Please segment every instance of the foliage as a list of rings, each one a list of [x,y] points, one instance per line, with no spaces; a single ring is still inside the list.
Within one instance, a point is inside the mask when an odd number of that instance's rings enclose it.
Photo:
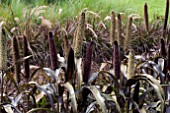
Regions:
[[[124,12],[127,16],[128,15],[132,13],[137,14],[143,16],[143,6],[145,1],[143,0],[138,1],[134,0],[103,0],[97,1],[99,0],[93,0],[93,3],[91,3],[91,0],[9,0],[5,1],[1,0],[0,14],[2,18],[0,20],[9,20],[13,19],[11,17],[13,16],[19,18],[20,20],[24,19],[23,17],[23,13],[28,11],[32,9],[33,7],[45,5],[49,5],[45,14],[44,13],[45,18],[47,18],[54,22],[54,21],[58,20],[64,22],[69,18],[73,18],[78,15],[80,10],[85,9],[86,9],[90,10],[99,14],[101,19],[103,19],[113,10],[116,12],[120,13]],[[148,0],[149,10],[150,21],[154,20],[156,18],[163,18],[164,14],[165,5],[165,1],[159,0],[152,2],[152,0]],[[5,3],[9,1],[11,3]],[[13,11],[13,15],[11,11],[11,9]]]
[[[144,15],[145,20],[141,19],[142,17],[137,14],[132,14],[123,17],[122,13],[115,11],[112,19],[118,19],[117,24],[120,24],[119,27],[110,29],[111,17],[109,16],[103,20],[100,17],[101,12],[95,12],[92,10],[86,9],[82,9],[81,14],[73,19],[67,19],[65,24],[50,22],[46,15],[50,9],[55,7],[43,6],[37,6],[32,8],[28,8],[24,13],[19,12],[24,18],[16,18],[15,13],[23,4],[18,2],[18,6],[9,10],[6,10],[13,15],[6,18],[4,18],[0,25],[0,41],[5,37],[6,46],[1,45],[0,55],[4,53],[7,60],[0,59],[4,62],[0,72],[0,93],[1,97],[0,102],[0,112],[17,112],[21,113],[42,112],[55,112],[59,113],[64,112],[82,113],[101,112],[106,113],[117,112],[115,113],[133,112],[137,113],[144,112],[156,112],[165,113],[170,109],[169,98],[170,91],[169,86],[169,69],[170,65],[169,63],[170,47],[168,43],[169,41],[169,31],[166,24],[162,30],[163,23],[167,24],[168,14],[164,17],[165,22],[161,19],[157,19],[152,22],[148,21],[148,16]],[[80,4],[79,8],[83,8],[81,3],[88,2],[88,0],[79,2],[75,1],[71,1]],[[103,1],[100,1],[98,7],[102,8]],[[116,33],[115,38],[110,34],[111,32]],[[149,4],[146,10],[150,11]],[[121,43],[118,43],[121,37]],[[15,4],[14,1],[11,6]],[[1,48],[6,47],[5,50]],[[21,70],[21,72],[16,71]]]

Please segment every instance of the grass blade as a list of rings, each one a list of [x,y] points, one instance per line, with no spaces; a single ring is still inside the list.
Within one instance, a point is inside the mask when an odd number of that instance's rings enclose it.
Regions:
[[[73,113],[77,113],[77,103],[74,90],[72,85],[68,82],[67,81],[64,85],[64,87],[68,90],[69,94],[69,98],[71,99],[71,105],[73,109]]]
[[[33,111],[33,113],[37,111],[44,111],[53,112],[48,108],[34,108],[30,110],[26,113],[32,113]]]
[[[101,95],[101,94],[98,89],[94,86],[85,86],[83,87],[89,89],[99,104],[102,109],[102,112],[104,113],[108,113],[107,106],[106,108],[105,100]]]

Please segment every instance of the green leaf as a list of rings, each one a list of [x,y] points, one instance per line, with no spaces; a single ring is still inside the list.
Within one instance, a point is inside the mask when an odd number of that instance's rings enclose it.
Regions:
[[[8,71],[7,70],[6,75],[14,84],[17,89],[18,89],[18,85],[16,80],[15,80],[13,75]]]

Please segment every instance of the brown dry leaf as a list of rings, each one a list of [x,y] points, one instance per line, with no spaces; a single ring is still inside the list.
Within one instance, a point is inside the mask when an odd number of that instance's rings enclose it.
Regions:
[[[20,23],[20,19],[17,17],[14,18],[15,22]]]
[[[139,113],[146,113],[146,110],[143,108],[139,110],[138,109]]]
[[[95,38],[99,38],[98,37],[94,30],[90,27],[86,28],[89,29],[93,34]]]
[[[100,21],[98,26],[100,26],[104,28],[105,29],[107,29],[105,24],[101,21]]]
[[[12,106],[5,106],[4,108],[7,113],[14,113],[14,112],[11,107]]]
[[[99,71],[101,71],[106,67],[107,63],[102,63],[100,67]]]
[[[96,13],[92,11],[87,11],[85,12],[93,15],[98,18],[100,18],[99,14]]]
[[[0,23],[0,28],[2,28],[3,24],[5,24],[4,20],[3,22],[2,20]]]
[[[64,85],[65,89],[66,87],[69,93],[69,97],[71,100],[71,105],[74,113],[77,113],[77,103],[74,90],[72,85],[68,82],[67,81]]]
[[[30,16],[34,16],[33,15],[36,17],[40,15],[41,13],[45,13],[46,11],[47,6],[39,6],[41,7],[36,7],[31,10]]]
[[[83,88],[85,88],[89,89],[97,101],[100,106],[101,106],[103,113],[108,113],[108,110],[105,103],[105,99],[101,94],[99,90],[98,90],[96,86],[86,86]]]
[[[111,18],[110,16],[106,16],[104,19],[104,21],[108,21],[112,19]]]
[[[60,15],[62,13],[63,9],[61,8],[59,8],[58,14]]]
[[[52,23],[48,20],[46,19],[42,16],[41,16],[37,18],[41,19],[41,25],[39,26],[43,27],[46,27],[50,29],[52,28]]]
[[[46,94],[43,92],[42,92],[35,97],[36,101],[37,104],[44,96]]]
[[[82,62],[82,58],[77,58],[79,59],[75,59],[76,69],[77,69],[78,81],[78,88],[80,89],[83,81],[82,74],[82,67],[81,69]]]

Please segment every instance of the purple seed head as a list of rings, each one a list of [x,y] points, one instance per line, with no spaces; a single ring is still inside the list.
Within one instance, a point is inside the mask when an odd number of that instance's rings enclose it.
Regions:
[[[161,51],[160,52],[163,57],[166,57],[166,51],[165,42],[163,38],[161,38]]]
[[[145,25],[145,29],[148,33],[149,27],[149,20],[148,11],[148,7],[147,3],[145,3],[144,8],[144,17]]]
[[[75,67],[74,56],[74,52],[72,48],[70,48],[68,56],[67,69],[66,81],[72,81],[74,72],[75,71]]]
[[[114,41],[113,55],[113,62],[114,74],[119,80],[120,77],[120,58],[119,51],[118,42],[116,41]]]
[[[20,62],[16,62],[20,60],[20,56],[19,51],[17,38],[15,37],[14,36],[12,42],[13,56],[14,70],[14,71],[16,78],[16,79],[19,84],[20,80],[20,75],[21,71],[19,70],[21,70],[20,66]]]
[[[86,85],[88,82],[88,81],[91,70],[92,57],[93,49],[93,43],[92,41],[86,50],[86,56],[84,66],[83,77],[83,81]]]
[[[29,64],[29,59],[25,59],[24,62],[24,63],[25,76],[28,82],[30,75],[29,65],[30,63]],[[28,47],[27,37],[25,35],[24,37],[24,57],[25,57],[29,56],[29,52]]]
[[[56,46],[54,41],[54,37],[52,32],[49,32],[49,38],[48,36],[49,45],[50,59],[51,67],[54,71],[55,70],[58,68],[59,68],[58,60],[57,55],[57,51]]]

